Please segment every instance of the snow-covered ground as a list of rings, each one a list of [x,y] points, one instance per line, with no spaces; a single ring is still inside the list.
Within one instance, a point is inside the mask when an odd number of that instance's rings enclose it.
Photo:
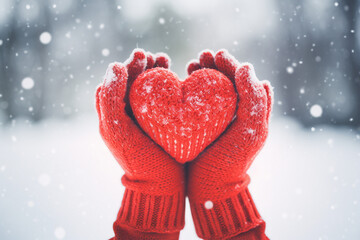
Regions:
[[[96,115],[86,115],[76,119],[64,121],[54,120],[47,120],[35,125],[30,125],[18,120],[12,127],[0,129],[0,240],[16,240],[20,239],[33,240],[65,239],[76,240],[81,239],[94,240],[112,238],[112,224],[119,208],[124,189],[120,182],[122,171],[103,143],[98,133],[97,120]],[[328,127],[312,129],[304,129],[294,122],[287,119],[272,119],[270,136],[265,147],[254,163],[250,171],[251,180],[250,189],[260,212],[267,223],[267,234],[271,239],[282,240],[300,240],[309,239],[319,240],[360,239],[360,137],[348,129],[335,129]],[[181,240],[197,239],[192,222],[189,209],[187,204],[186,226],[181,235]]]

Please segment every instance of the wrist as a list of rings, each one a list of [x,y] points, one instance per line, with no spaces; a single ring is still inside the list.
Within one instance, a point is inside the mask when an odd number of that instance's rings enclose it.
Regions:
[[[210,199],[206,201],[196,201],[190,197],[190,203],[196,231],[199,237],[205,239],[227,239],[248,231],[255,228],[264,222],[257,210],[257,209],[247,187],[245,187],[229,196],[219,199],[213,201]]]
[[[246,232],[240,234],[234,237],[227,239],[230,240],[269,240],[265,233],[265,221],[258,226]]]
[[[180,231],[184,226],[185,198],[185,193],[182,191],[169,195],[156,195],[155,193],[151,195],[140,191],[126,188],[118,215],[117,219],[114,223],[114,230],[117,237],[118,233],[116,231],[123,229],[118,226],[126,226],[126,228],[142,232],[153,233],[151,232],[172,234]]]
[[[179,238],[180,231],[176,232],[167,233],[147,232],[143,232],[136,229],[134,229],[125,225],[115,225],[114,223],[114,230],[116,234],[116,236],[112,239],[110,240],[135,240],[133,239],[142,240],[178,240]]]

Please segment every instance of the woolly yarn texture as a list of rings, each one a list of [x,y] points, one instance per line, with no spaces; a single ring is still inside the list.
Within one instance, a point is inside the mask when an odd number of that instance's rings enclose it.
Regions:
[[[213,69],[203,69],[195,71],[184,81],[180,82],[177,76],[168,69],[160,68],[155,68],[146,71],[138,76],[134,82],[130,90],[130,102],[133,113],[142,129],[157,143],[168,153],[178,161],[182,163],[192,160],[220,135],[232,120],[235,111],[237,98],[232,82],[223,74]]]
[[[198,236],[203,239],[266,240],[265,223],[257,210],[248,188],[250,179],[246,172],[263,146],[268,134],[268,127],[273,95],[270,82],[258,80],[252,65],[248,63],[241,64],[225,50],[221,50],[216,53],[205,51],[200,54],[199,59],[189,63],[187,70],[190,76],[185,82],[180,83],[176,75],[167,69],[170,65],[169,58],[164,54],[153,54],[136,49],[126,64],[114,63],[109,66],[103,83],[96,92],[96,106],[99,118],[100,133],[106,144],[125,172],[122,181],[126,188],[121,207],[114,225],[115,239],[178,239],[180,231],[184,225],[185,196],[188,195],[195,227]],[[180,163],[190,161],[186,166]]]

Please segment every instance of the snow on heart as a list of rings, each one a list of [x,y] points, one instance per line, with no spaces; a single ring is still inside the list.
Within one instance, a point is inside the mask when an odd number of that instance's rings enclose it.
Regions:
[[[192,160],[222,133],[230,123],[235,113],[237,98],[232,82],[224,75],[218,71],[213,69],[203,69],[193,72],[185,81],[181,82],[177,76],[168,69],[160,68],[154,68],[143,73],[135,80],[130,89],[130,102],[135,118],[143,130],[158,144],[168,153],[178,161],[182,163]]]

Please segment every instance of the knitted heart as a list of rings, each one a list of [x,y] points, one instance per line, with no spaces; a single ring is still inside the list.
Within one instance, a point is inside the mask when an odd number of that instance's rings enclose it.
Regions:
[[[179,80],[177,76],[168,69],[160,68],[154,68],[141,73],[131,86],[129,96],[131,108],[138,123],[147,134],[168,153],[179,162],[183,163],[192,160],[222,133],[226,128],[233,118],[236,107],[237,97],[232,82],[224,75],[217,70],[209,69],[203,69],[195,71],[183,82]]]

